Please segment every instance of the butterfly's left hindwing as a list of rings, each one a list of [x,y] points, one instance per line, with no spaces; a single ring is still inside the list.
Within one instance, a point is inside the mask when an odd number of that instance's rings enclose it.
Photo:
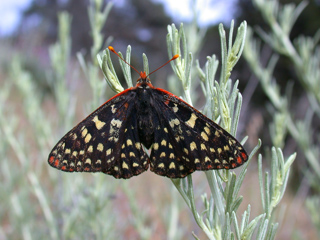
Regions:
[[[135,104],[130,104],[135,98],[135,91],[126,91],[111,99],[91,114],[65,135],[57,144],[50,153],[48,162],[52,166],[61,170],[69,172],[77,171],[78,172],[103,172],[112,175],[116,178],[128,178],[141,173],[148,168],[148,157],[144,151],[139,139],[137,132],[137,123],[136,116],[133,110]]]
[[[237,167],[243,164],[248,158],[247,154],[240,143],[232,136],[218,125],[185,102],[167,91],[160,89],[155,89],[153,94],[155,103],[154,108],[158,116],[155,131],[155,137],[150,156],[151,163],[151,170],[158,174],[172,178],[181,178],[197,170],[225,169],[229,169]]]

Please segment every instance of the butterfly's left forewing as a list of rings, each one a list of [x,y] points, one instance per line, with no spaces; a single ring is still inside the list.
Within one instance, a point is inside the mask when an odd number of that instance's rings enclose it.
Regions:
[[[133,100],[135,96],[134,92],[129,90],[111,99],[91,114],[70,131],[58,142],[49,155],[49,164],[54,167],[64,171],[71,172],[75,171],[80,172],[103,172],[112,175],[116,178],[128,178],[141,173],[148,168],[148,156],[144,151],[140,142],[137,130],[137,122],[135,112],[133,111],[134,105],[129,103]]]

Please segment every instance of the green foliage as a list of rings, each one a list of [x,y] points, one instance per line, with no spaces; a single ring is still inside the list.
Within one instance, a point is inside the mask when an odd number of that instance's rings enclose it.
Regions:
[[[273,107],[272,110],[273,122],[270,127],[270,132],[272,141],[275,146],[286,147],[286,140],[288,136],[293,138],[301,151],[300,159],[306,158],[308,165],[301,167],[301,160],[298,169],[304,169],[303,173],[315,191],[315,196],[307,201],[307,205],[313,221],[319,232],[318,213],[312,209],[319,203],[313,199],[320,199],[320,190],[319,186],[320,178],[320,157],[319,142],[320,138],[319,131],[316,131],[312,122],[319,122],[320,114],[320,48],[319,44],[320,36],[320,29],[315,33],[313,37],[309,37],[301,35],[295,39],[290,40],[290,34],[295,23],[301,13],[307,5],[307,1],[302,1],[299,5],[289,4],[282,6],[275,0],[271,1],[261,0],[253,0],[255,6],[260,12],[264,20],[269,26],[268,32],[258,28],[257,31],[262,40],[271,47],[273,54],[266,66],[262,66],[260,62],[261,41],[253,37],[253,31],[248,28],[247,45],[244,51],[244,56],[252,70],[260,82],[263,90]],[[290,71],[294,70],[296,76],[294,85],[292,80],[288,82],[286,89],[282,89],[273,76],[273,72],[277,64],[278,59],[282,56],[290,61]],[[297,96],[292,96],[292,86],[295,85],[303,89],[303,96],[308,100],[303,111],[305,117],[304,121],[295,117],[301,112],[301,108],[296,108],[295,104],[297,100]]]
[[[71,57],[70,29],[72,18],[68,13],[60,13],[59,18],[59,39],[49,50],[52,71],[47,72],[48,80],[54,90],[55,109],[46,109],[29,72],[24,69],[18,55],[12,60],[9,81],[1,82],[0,95],[0,153],[3,157],[0,163],[0,176],[2,181],[0,192],[2,203],[0,210],[0,220],[6,224],[0,227],[0,238],[19,239],[116,239],[127,239],[123,229],[135,229],[136,239],[151,239],[154,235],[155,227],[148,211],[140,206],[137,188],[131,185],[135,178],[128,181],[116,180],[103,174],[67,174],[49,168],[46,159],[50,149],[59,137],[74,124],[77,95],[67,86]],[[271,173],[262,171],[262,155],[258,157],[260,189],[262,212],[254,216],[249,203],[243,213],[239,210],[244,197],[239,194],[250,164],[261,145],[260,140],[249,156],[249,160],[238,172],[226,170],[218,171],[208,171],[199,176],[206,177],[209,194],[205,191],[203,185],[195,182],[193,175],[183,179],[172,179],[172,189],[168,200],[161,202],[162,188],[154,185],[158,190],[153,205],[157,210],[157,217],[163,221],[166,234],[163,239],[182,239],[190,235],[191,229],[198,231],[189,219],[182,221],[181,217],[185,205],[192,212],[186,216],[193,218],[203,232],[193,232],[194,239],[200,239],[199,235],[212,239],[274,239],[278,226],[275,211],[285,192],[290,170],[295,154],[285,158],[280,148],[271,148]],[[247,26],[244,21],[239,27],[233,42],[234,27],[232,22],[228,38],[222,25],[219,26],[222,50],[221,70],[219,78],[215,77],[219,63],[215,55],[208,57],[204,67],[200,67],[198,60],[194,65],[193,57],[198,55],[203,41],[195,36],[203,36],[204,32],[193,25],[185,29],[182,24],[178,30],[175,25],[168,26],[167,44],[169,57],[179,53],[179,58],[171,64],[176,79],[182,84],[185,100],[192,104],[195,84],[201,85],[206,101],[203,112],[235,136],[242,104],[242,97],[238,89],[238,80],[234,81],[230,78],[232,70],[238,61],[244,48]],[[109,86],[117,93],[123,90],[112,63],[109,51],[98,52],[105,46],[101,32],[111,8],[110,4],[103,8],[103,0],[92,0],[88,11],[93,42],[89,61],[81,53],[77,54],[78,63],[91,88],[93,99],[88,107],[91,111],[100,104],[107,84],[101,80],[98,66],[100,66]],[[117,191],[121,191],[128,205],[130,216],[121,216],[112,197]],[[120,60],[121,67],[128,86],[132,86],[131,68]],[[274,124],[273,131],[279,147],[283,140],[283,129]],[[149,72],[147,56],[143,55],[144,71]],[[12,101],[11,91],[17,91],[21,99]],[[128,46],[125,59],[130,63],[131,47]],[[317,202],[310,201],[309,206],[311,210],[316,207]],[[21,128],[21,119],[27,122],[28,127]],[[270,95],[278,96],[277,89],[272,89]],[[275,124],[282,123],[281,114]],[[108,38],[106,45],[110,43],[113,38]],[[53,121],[56,114],[59,123]],[[283,100],[279,97],[278,104],[282,104]],[[254,192],[257,199],[260,193]],[[166,181],[165,177],[161,179],[161,183]],[[246,143],[247,136],[241,142]],[[200,81],[195,83],[196,76]],[[21,101],[21,106],[15,103]],[[131,221],[125,222],[128,217]]]

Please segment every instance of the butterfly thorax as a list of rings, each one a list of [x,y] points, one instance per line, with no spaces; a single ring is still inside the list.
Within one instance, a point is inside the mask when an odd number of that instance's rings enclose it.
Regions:
[[[153,116],[156,116],[153,114],[154,110],[154,102],[152,94],[152,89],[154,88],[151,84],[149,78],[140,78],[136,86],[136,93],[135,104],[137,116],[137,122],[138,126],[139,138],[145,147],[149,149],[154,141],[154,121]]]

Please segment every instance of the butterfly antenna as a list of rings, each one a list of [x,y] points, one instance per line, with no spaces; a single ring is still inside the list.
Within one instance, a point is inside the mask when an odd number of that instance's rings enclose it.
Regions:
[[[108,49],[112,52],[114,53],[122,60],[127,64],[135,71],[141,76],[142,72],[140,73],[132,66],[127,62],[116,52],[112,46],[109,46]],[[180,56],[177,54],[175,55],[171,58],[171,59],[161,66],[147,75],[148,76],[144,75],[144,77],[147,77],[155,72],[166,65],[170,62],[178,58]]]
[[[125,60],[116,52],[112,46],[109,46],[108,49],[112,52],[114,53],[122,60],[128,65],[135,71],[140,75],[140,73],[131,65]]]
[[[174,55],[169,61],[168,61],[164,64],[153,71],[146,76],[149,76],[160,69],[166,65],[170,62],[178,58],[179,56],[179,54]]]

